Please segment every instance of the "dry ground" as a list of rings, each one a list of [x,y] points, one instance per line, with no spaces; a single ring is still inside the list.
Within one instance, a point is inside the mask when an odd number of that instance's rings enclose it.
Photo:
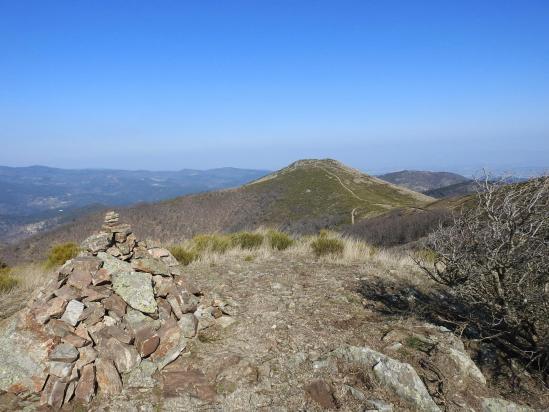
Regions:
[[[409,291],[408,300],[414,300],[413,290],[427,290],[430,286],[408,259],[381,253],[360,254],[348,247],[345,258],[317,260],[298,246],[284,252],[269,252],[263,248],[254,252],[235,250],[223,255],[212,255],[185,268],[185,275],[198,284],[208,299],[220,298],[232,304],[234,323],[225,327],[216,325],[203,331],[188,347],[185,355],[164,369],[157,379],[159,384],[153,389],[128,390],[112,400],[97,398],[89,410],[143,411],[316,411],[330,407],[345,411],[368,410],[368,400],[382,400],[393,404],[397,412],[411,409],[375,381],[369,371],[343,364],[324,362],[323,357],[331,351],[345,345],[368,346],[414,366],[443,410],[453,411],[466,410],[465,403],[476,407],[479,396],[504,397],[539,408],[549,406],[547,394],[539,390],[528,392],[519,386],[513,390],[499,379],[489,380],[487,387],[467,382],[458,391],[445,380],[446,371],[437,370],[420,344],[405,337],[403,348],[390,352],[389,332],[401,336],[439,334],[416,315],[387,311],[387,290],[393,290],[396,301]],[[25,405],[4,394],[0,399],[6,410],[14,410]],[[363,290],[380,290],[383,284],[384,299],[377,299]],[[482,369],[489,379],[492,370]],[[27,406],[34,405],[29,399]]]

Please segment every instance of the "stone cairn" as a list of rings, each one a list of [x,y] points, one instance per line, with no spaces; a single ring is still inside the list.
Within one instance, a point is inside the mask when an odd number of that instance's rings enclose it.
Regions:
[[[27,329],[33,329],[40,337],[36,345],[46,348],[42,353],[47,358],[33,360],[44,369],[33,367],[33,377],[13,383],[12,392],[39,391],[41,404],[56,408],[73,401],[87,405],[98,392],[108,395],[120,393],[124,387],[154,386],[153,374],[175,360],[185,350],[188,340],[196,336],[198,330],[211,326],[229,310],[226,304],[217,300],[205,305],[200,291],[182,276],[181,266],[167,249],[148,246],[145,242],[137,240],[129,225],[119,223],[119,214],[108,212],[101,232],[84,240],[80,255],[66,262],[59,270],[57,280],[43,290],[28,306],[25,324]]]

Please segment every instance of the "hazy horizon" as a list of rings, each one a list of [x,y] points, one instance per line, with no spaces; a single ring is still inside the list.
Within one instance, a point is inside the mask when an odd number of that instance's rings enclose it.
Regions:
[[[415,3],[400,1],[369,4],[362,2],[218,2],[193,4],[165,1],[156,3],[136,2],[130,10],[125,4],[100,1],[91,3],[29,1],[0,4],[0,125],[0,164],[12,166],[39,164],[62,168],[94,168],[168,170],[232,167],[276,170],[300,158],[334,158],[366,172],[377,173],[406,169],[456,171],[549,168],[549,3],[542,1],[478,2],[466,1],[453,4],[430,1]]]

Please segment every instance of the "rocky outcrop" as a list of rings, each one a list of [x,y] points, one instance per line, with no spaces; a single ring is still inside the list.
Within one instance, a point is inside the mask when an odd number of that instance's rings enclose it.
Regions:
[[[146,243],[136,239],[128,225],[119,224],[117,213],[108,212],[101,232],[92,236],[83,242],[80,255],[64,264],[58,272],[57,279],[49,283],[23,311],[0,326],[0,389],[13,393],[30,392],[40,393],[41,404],[57,408],[74,400],[87,405],[99,391],[106,395],[120,393],[126,384],[130,387],[154,386],[152,375],[180,356],[199,329],[212,325],[216,320],[215,314],[220,313],[220,307],[203,304],[201,292],[181,276],[182,271],[177,261],[168,250],[156,247],[148,248]]]
[[[412,366],[406,363],[400,362],[372,349],[367,347],[345,346],[337,349],[330,353],[329,357],[333,357],[341,360],[360,365],[372,371],[379,382],[390,389],[401,399],[405,401],[415,409],[420,411],[439,412],[440,408],[436,404],[431,397],[424,384]]]

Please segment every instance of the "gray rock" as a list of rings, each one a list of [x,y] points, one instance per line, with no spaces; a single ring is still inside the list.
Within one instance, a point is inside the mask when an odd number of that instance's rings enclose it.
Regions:
[[[50,361],[66,362],[68,363],[73,362],[79,357],[79,352],[77,348],[70,344],[66,343],[61,343],[54,348],[50,353],[48,357]]]
[[[49,373],[59,378],[65,378],[69,376],[71,374],[74,364],[65,362],[52,361],[50,364]]]
[[[534,412],[535,410],[531,408],[524,406],[519,405],[509,401],[499,398],[482,398],[481,403],[481,412]]]
[[[393,412],[393,406],[390,404],[386,402],[381,400],[374,399],[372,400],[367,400],[366,403],[374,408],[379,412]]]
[[[336,357],[352,363],[356,363],[364,366],[369,369],[373,368],[374,374],[379,381],[390,389],[401,398],[419,410],[433,412],[439,412],[440,410],[430,396],[426,388],[414,368],[409,364],[400,362],[367,347],[360,347],[349,346],[339,348],[332,352],[330,356]]]
[[[43,333],[37,333],[32,328],[18,327],[18,318],[14,317],[0,323],[0,389],[7,391],[18,391],[19,389],[37,392],[41,390],[46,380],[49,366],[47,360],[48,352],[52,345],[53,339],[45,338]]]
[[[122,272],[131,272],[131,265],[127,262],[118,259],[108,254],[103,252],[99,252],[96,257],[100,258],[103,262],[103,269],[107,270],[111,275],[115,273]]]
[[[453,348],[448,348],[447,354],[457,367],[456,368],[461,376],[468,376],[472,378],[476,381],[484,385],[486,384],[486,380],[484,376],[480,370],[476,365],[471,359],[468,354],[463,351],[458,350]]]
[[[141,363],[141,358],[136,349],[132,346],[124,344],[114,338],[110,338],[105,341],[104,348],[101,352],[102,356],[112,359],[120,373],[126,373]]]
[[[150,273],[156,275],[169,276],[170,272],[168,266],[163,262],[159,259],[156,259],[151,256],[147,256],[139,259],[133,259],[131,263],[132,268],[137,271]]]
[[[198,323],[198,319],[191,313],[187,313],[182,316],[178,323],[184,337],[191,338],[196,335]]]
[[[156,380],[151,376],[157,371],[157,367],[155,363],[148,360],[143,360],[139,366],[135,368],[126,375],[124,377],[124,386],[131,388],[153,388],[156,384]]]
[[[152,285],[152,277],[149,273],[139,272],[120,272],[112,275],[112,282],[114,291],[129,305],[133,308],[145,313],[154,313],[157,308]]]
[[[94,254],[100,252],[105,251],[111,246],[113,239],[112,233],[101,232],[101,233],[93,235],[89,237],[82,242],[82,248]]]
[[[68,303],[63,315],[61,319],[66,322],[73,326],[76,326],[84,310],[84,304],[76,300],[72,300]]]

